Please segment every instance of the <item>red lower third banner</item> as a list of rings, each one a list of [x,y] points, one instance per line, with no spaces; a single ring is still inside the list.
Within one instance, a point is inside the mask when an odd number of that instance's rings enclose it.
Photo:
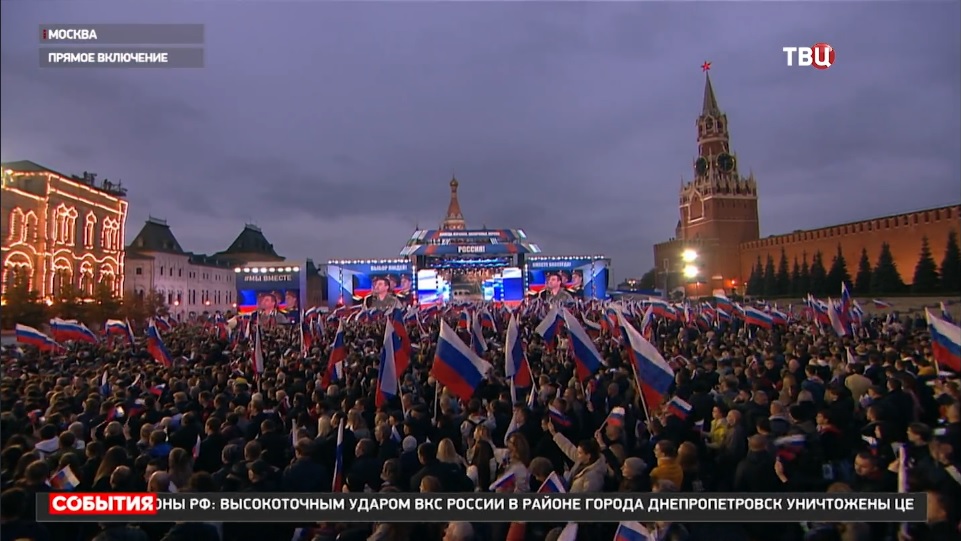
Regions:
[[[324,521],[333,522],[434,522],[458,521],[475,522],[657,522],[925,522],[927,501],[925,494],[678,494],[630,494],[620,493],[574,494],[563,493],[501,494],[497,493],[413,494],[181,493],[58,493],[37,494],[37,520],[43,522],[241,522],[300,523]]]

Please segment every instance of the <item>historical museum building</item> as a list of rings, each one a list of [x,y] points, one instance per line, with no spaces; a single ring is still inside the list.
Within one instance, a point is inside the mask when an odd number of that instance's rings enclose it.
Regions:
[[[865,249],[872,264],[877,260],[883,242],[889,244],[896,265],[905,281],[910,283],[920,252],[923,238],[927,238],[935,259],[940,261],[950,231],[958,231],[961,206],[955,205],[760,238],[757,183],[753,175],[743,176],[730,143],[728,118],[719,107],[709,74],[706,79],[701,113],[696,122],[698,154],[693,164],[694,178],[681,186],[679,202],[679,218],[673,239],[654,245],[656,287],[670,290],[684,286],[697,288],[692,294],[707,294],[716,288],[743,294],[745,284],[758,260],[766,261],[769,256],[778,262],[783,252],[790,262],[811,258],[820,250],[828,266],[840,247],[849,266],[856,264]]]
[[[0,200],[2,211],[2,285],[4,291],[18,280],[26,280],[28,286],[50,301],[70,285],[87,298],[93,295],[97,284],[105,284],[117,295],[123,290],[124,267],[123,242],[128,203],[125,199],[126,191],[120,184],[106,180],[98,181],[96,175],[88,173],[78,176],[62,174],[29,161],[2,163],[2,196]]]

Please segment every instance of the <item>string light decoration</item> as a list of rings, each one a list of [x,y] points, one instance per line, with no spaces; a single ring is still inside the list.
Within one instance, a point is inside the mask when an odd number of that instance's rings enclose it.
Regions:
[[[105,181],[98,187],[89,179],[71,178],[28,162],[16,162],[3,169],[2,196],[9,205],[4,210],[3,222],[7,227],[3,235],[2,284],[3,292],[19,278],[25,276],[29,287],[49,301],[67,284],[82,290],[85,295],[91,295],[98,282],[105,284],[118,296],[123,291],[123,236],[129,203],[121,197],[124,192]]]

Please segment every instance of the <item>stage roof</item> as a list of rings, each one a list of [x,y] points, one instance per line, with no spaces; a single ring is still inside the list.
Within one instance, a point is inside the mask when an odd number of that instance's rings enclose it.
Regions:
[[[436,255],[434,256],[455,255],[533,254],[540,253],[540,248],[535,244],[529,242],[523,230],[517,229],[484,229],[480,230],[416,230],[399,255],[405,256]]]

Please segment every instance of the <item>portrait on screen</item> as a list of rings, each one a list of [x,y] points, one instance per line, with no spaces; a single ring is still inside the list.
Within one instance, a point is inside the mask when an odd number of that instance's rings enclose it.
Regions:
[[[278,323],[286,323],[287,319],[283,314],[281,305],[285,297],[278,291],[271,291],[269,292],[262,292],[258,294],[257,303],[257,308],[261,315],[261,317],[272,318]]]
[[[565,288],[565,280],[562,272],[550,272],[547,277],[545,288],[541,293],[541,298],[552,304],[567,304],[573,302],[574,299],[570,292]]]
[[[576,269],[571,272],[570,279],[565,288],[576,298],[582,298],[584,293],[584,279],[583,270]]]
[[[390,276],[377,276],[371,279],[371,293],[364,298],[363,303],[365,309],[374,310],[389,311],[402,306],[402,303],[394,293],[394,289]]]

